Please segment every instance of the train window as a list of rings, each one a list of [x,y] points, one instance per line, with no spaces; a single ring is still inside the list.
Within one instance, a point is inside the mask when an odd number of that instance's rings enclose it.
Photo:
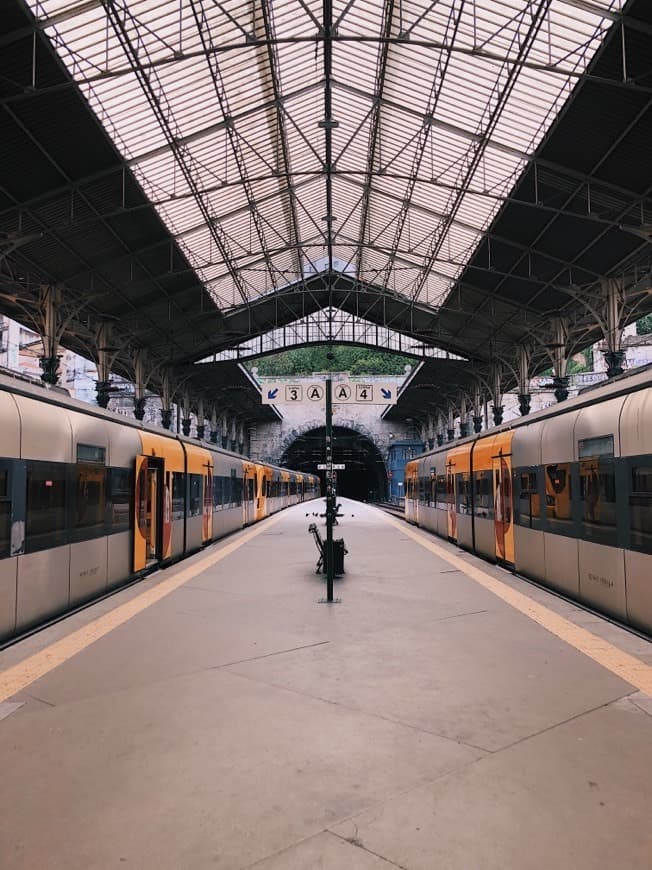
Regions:
[[[582,506],[583,533],[585,538],[603,544],[616,545],[616,494],[614,460],[601,457],[581,460],[579,465],[580,481],[580,499]]]
[[[28,461],[26,466],[27,480],[25,552],[28,553],[62,545],[66,540],[66,512],[65,508],[66,496],[66,466],[62,463],[55,463],[35,461]]]
[[[632,549],[647,553],[652,553],[652,466],[633,466],[631,479],[632,491],[630,498],[630,545]]]
[[[545,472],[546,506],[546,515],[548,519],[559,521],[572,521],[572,500],[571,467],[570,463],[547,464]]]
[[[243,501],[243,479],[235,477],[235,471],[233,469],[231,479],[231,495],[232,501],[235,506],[241,506]]]
[[[221,502],[220,503],[221,495],[221,476],[213,476],[212,496],[213,510],[214,512],[219,510]]]
[[[203,484],[203,476],[196,474],[189,474],[189,490],[188,517],[194,517],[202,514]]]
[[[7,469],[0,469],[0,558],[8,556],[10,551],[11,508],[11,504],[9,498],[9,477]]]
[[[172,476],[172,520],[183,519],[185,511],[185,474],[181,472],[174,472]]]
[[[514,481],[514,519],[517,524],[531,528],[540,528],[539,520],[541,516],[540,501],[538,486],[538,476],[536,468],[515,470],[513,477]]]
[[[78,444],[76,453],[77,457],[77,462],[95,463],[104,465],[106,461],[106,448],[95,446],[82,444]]]
[[[234,500],[232,489],[232,477],[223,476],[221,479],[222,485],[222,505],[226,507],[231,505]]]
[[[132,506],[133,479],[131,470],[124,468],[111,468],[109,471],[107,489],[107,499],[109,506],[110,528],[112,532],[125,531],[129,529]]]
[[[445,510],[447,509],[447,501],[446,478],[446,474],[437,475],[436,484],[436,506],[438,509]]]
[[[580,459],[601,456],[614,456],[614,439],[613,435],[607,435],[605,436],[596,437],[580,440],[578,442],[578,455]]]
[[[474,472],[474,515],[481,518],[488,519],[493,519],[493,493],[492,472],[489,470],[482,470]]]
[[[456,513],[467,515],[471,513],[471,491],[470,474],[465,472],[456,474]]]
[[[75,528],[83,532],[83,537],[101,536],[104,532],[105,506],[106,476],[105,466],[94,463],[78,462],[76,466],[75,521]]]
[[[0,559],[9,555],[10,533],[10,504],[4,501],[0,501]]]

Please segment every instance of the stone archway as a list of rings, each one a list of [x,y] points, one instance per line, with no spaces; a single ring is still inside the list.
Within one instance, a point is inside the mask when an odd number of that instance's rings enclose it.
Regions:
[[[385,497],[387,474],[384,460],[372,437],[354,428],[339,424],[333,426],[333,463],[345,465],[345,470],[337,472],[337,491],[341,495],[362,501],[376,501]],[[326,433],[324,425],[317,425],[301,427],[301,433],[295,430],[285,438],[280,459],[280,465],[314,473],[317,471],[317,465],[324,462],[326,444],[325,439]],[[321,471],[322,483],[325,477]]]

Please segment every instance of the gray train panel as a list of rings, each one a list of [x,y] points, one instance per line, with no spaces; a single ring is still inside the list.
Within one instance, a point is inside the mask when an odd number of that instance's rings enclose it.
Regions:
[[[110,535],[107,540],[107,588],[113,588],[126,580],[130,575],[132,571],[133,532],[130,530]]]
[[[574,597],[579,598],[579,570],[578,543],[577,539],[558,534],[544,533],[545,580],[550,586]]]
[[[541,530],[529,528],[515,524],[514,528],[515,570],[519,573],[525,574],[539,580],[545,580],[545,551],[544,534]]]
[[[65,545],[21,556],[19,560],[17,586],[17,610],[16,629],[21,630],[27,628],[65,611],[69,607],[70,545]]]
[[[627,550],[625,557],[627,596],[627,617],[629,622],[652,634],[652,576],[650,567],[651,555]]]
[[[105,592],[107,587],[107,537],[100,537],[86,541],[72,544],[70,548],[70,585],[69,606],[74,607]]]
[[[578,544],[579,552],[579,599],[624,621],[627,616],[625,577],[625,555],[622,549],[580,540]]]
[[[72,447],[72,432],[70,414],[68,408],[38,402],[30,398],[18,395],[14,397],[20,414],[21,424],[21,459],[69,463],[74,462]]]
[[[474,520],[475,524],[475,541],[476,551],[492,561],[496,560],[495,526],[493,519],[487,519],[475,516]]]
[[[15,632],[16,626],[17,580],[18,557],[9,558],[0,559],[0,640],[10,637]]]

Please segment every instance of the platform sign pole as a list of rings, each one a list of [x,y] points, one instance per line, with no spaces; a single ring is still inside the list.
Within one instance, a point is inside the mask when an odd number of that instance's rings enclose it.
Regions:
[[[333,602],[334,558],[333,547],[333,519],[335,511],[335,497],[333,493],[332,475],[327,468],[326,475],[326,556],[327,578],[327,602]],[[325,403],[326,409],[326,464],[330,468],[332,464],[332,382],[329,376],[326,381]]]

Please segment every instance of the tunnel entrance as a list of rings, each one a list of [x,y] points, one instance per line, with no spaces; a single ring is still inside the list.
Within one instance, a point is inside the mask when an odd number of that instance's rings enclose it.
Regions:
[[[385,496],[387,476],[385,464],[379,450],[369,438],[348,427],[333,426],[333,448],[332,455],[334,464],[345,463],[345,471],[337,471],[337,494],[360,501],[376,501],[383,500]],[[326,448],[326,427],[317,427],[299,436],[284,452],[279,462],[282,466],[312,473],[319,473],[322,483],[322,492],[324,492],[325,472],[317,472],[317,464],[325,462]]]

